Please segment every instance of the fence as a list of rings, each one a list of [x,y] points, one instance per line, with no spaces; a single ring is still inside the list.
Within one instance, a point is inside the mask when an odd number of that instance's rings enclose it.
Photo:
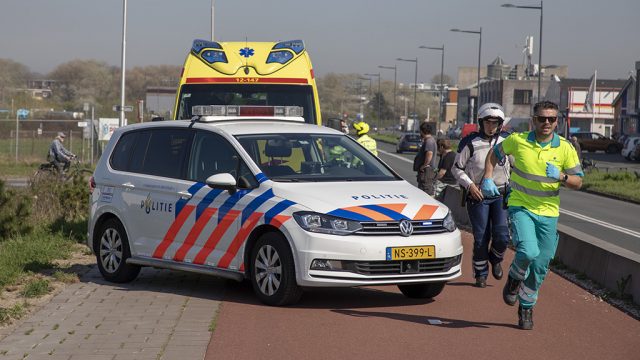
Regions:
[[[16,160],[27,163],[42,162],[46,161],[50,145],[58,132],[64,132],[66,136],[64,143],[65,148],[77,155],[81,162],[92,163],[91,154],[92,150],[91,141],[91,121],[86,121],[87,127],[78,127],[79,120],[19,120],[18,127],[18,141],[16,150],[16,120],[0,120],[0,161],[7,162]],[[97,140],[97,125],[94,129],[93,161],[97,160],[101,153],[100,144]]]

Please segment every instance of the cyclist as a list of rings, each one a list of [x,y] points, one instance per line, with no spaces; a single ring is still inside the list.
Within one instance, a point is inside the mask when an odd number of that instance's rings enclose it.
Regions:
[[[69,167],[72,159],[76,158],[76,155],[66,149],[63,145],[64,140],[66,136],[65,136],[64,132],[58,132],[57,135],[52,142],[50,146],[49,151],[47,158],[50,163],[54,165],[57,170],[59,174],[63,174]]]
[[[353,127],[358,137],[357,142],[359,143],[373,154],[378,157],[377,145],[376,141],[368,135],[369,130],[370,128],[368,124],[363,121],[353,123]]]

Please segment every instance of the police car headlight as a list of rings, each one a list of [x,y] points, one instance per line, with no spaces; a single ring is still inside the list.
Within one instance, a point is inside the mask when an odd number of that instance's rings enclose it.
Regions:
[[[456,230],[456,225],[451,214],[451,212],[449,212],[445,218],[443,222],[443,226],[447,231],[452,232]]]
[[[297,212],[292,215],[300,227],[307,231],[337,235],[347,235],[357,231],[362,228],[359,222],[353,221],[324,214],[309,212]]]

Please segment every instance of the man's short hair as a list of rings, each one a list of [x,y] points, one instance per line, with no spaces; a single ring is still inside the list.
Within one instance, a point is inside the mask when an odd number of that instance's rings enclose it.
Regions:
[[[450,140],[446,139],[439,139],[437,142],[438,147],[442,146],[445,150],[449,150],[452,148]]]
[[[558,111],[559,108],[557,104],[553,102],[546,100],[542,101],[535,104],[533,110],[534,110],[534,114],[537,114],[539,110],[548,109],[552,109]]]
[[[427,123],[428,122],[424,122],[420,125],[420,129],[421,133],[426,134],[432,134],[432,128],[431,124]]]

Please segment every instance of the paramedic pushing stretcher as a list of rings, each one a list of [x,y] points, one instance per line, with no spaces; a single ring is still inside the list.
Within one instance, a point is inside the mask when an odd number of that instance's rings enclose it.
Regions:
[[[581,187],[583,172],[574,147],[566,140],[554,132],[557,126],[558,107],[555,103],[545,101],[534,104],[533,131],[512,134],[491,151],[487,156],[484,176],[481,186],[483,196],[491,196],[497,194],[498,190],[492,178],[494,169],[499,160],[511,154],[515,159],[510,180],[511,192],[508,201],[508,211],[512,234],[512,242],[516,249],[516,254],[509,270],[508,278],[503,289],[503,299],[505,303],[512,306],[519,300],[519,328],[529,330],[533,328],[532,310],[536,303],[540,287],[548,271],[550,261],[554,256],[558,242],[557,225],[560,205],[559,190],[561,184],[576,190]]]

